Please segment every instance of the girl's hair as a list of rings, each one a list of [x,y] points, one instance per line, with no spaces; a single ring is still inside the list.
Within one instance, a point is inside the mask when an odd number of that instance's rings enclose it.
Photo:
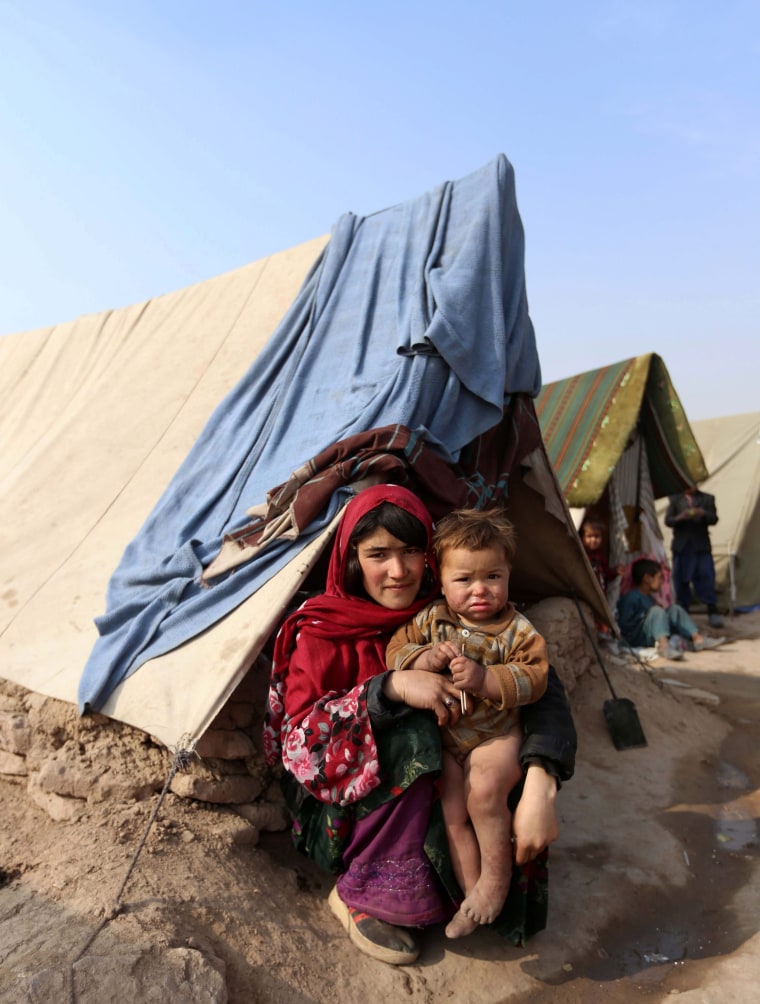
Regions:
[[[516,530],[503,509],[480,510],[462,509],[451,512],[443,517],[436,525],[433,540],[433,550],[440,566],[447,550],[462,548],[473,551],[493,547],[502,547],[509,566],[513,564],[516,552]]]
[[[581,537],[587,528],[595,531],[601,535],[603,539],[605,537],[607,527],[602,521],[594,519],[586,519],[581,526]]]
[[[385,501],[365,514],[356,524],[349,539],[343,583],[345,591],[351,595],[367,597],[363,586],[363,576],[357,553],[358,544],[379,529],[383,529],[410,547],[419,547],[425,554],[428,546],[427,531],[422,522],[415,516],[391,502]],[[426,565],[420,592],[424,594],[431,591],[434,583],[433,571]]]

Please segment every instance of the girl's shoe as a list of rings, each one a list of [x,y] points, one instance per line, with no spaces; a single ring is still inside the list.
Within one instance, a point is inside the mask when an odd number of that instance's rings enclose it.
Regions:
[[[415,962],[420,953],[420,948],[406,929],[381,921],[355,908],[350,907],[341,900],[336,887],[333,888],[328,898],[328,905],[349,935],[349,940],[361,951],[371,957],[393,965],[407,965]]]

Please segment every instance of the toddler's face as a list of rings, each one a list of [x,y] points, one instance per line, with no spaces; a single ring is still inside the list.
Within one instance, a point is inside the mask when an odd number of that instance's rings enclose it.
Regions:
[[[584,545],[587,550],[597,550],[601,548],[602,544],[602,537],[601,533],[598,529],[591,527],[585,527],[583,533],[583,541]]]
[[[489,622],[499,619],[505,609],[508,599],[510,568],[502,547],[489,547],[474,551],[463,548],[451,549],[444,554],[441,566],[441,584],[443,594],[452,610],[470,622]]]

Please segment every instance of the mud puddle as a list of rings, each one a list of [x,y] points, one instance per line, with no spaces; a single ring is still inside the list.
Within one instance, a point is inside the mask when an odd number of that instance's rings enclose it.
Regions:
[[[760,680],[736,675],[708,680],[701,674],[698,681],[684,681],[719,694],[721,703],[714,708],[733,725],[717,757],[703,759],[695,772],[694,763],[683,763],[677,779],[679,802],[659,818],[680,845],[691,877],[685,887],[656,890],[644,886],[621,892],[621,902],[628,904],[628,916],[620,915],[599,934],[596,950],[585,959],[575,960],[572,971],[562,974],[523,1001],[557,1000],[567,1004],[621,1004],[638,998],[661,1002],[683,991],[700,986],[706,972],[716,959],[735,953],[760,927],[760,901],[748,909],[737,894],[760,881],[760,757],[756,754],[760,727]]]

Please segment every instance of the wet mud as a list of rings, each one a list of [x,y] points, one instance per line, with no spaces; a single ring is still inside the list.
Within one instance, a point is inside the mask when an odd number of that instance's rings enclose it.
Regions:
[[[736,896],[760,876],[760,757],[757,750],[760,733],[760,684],[757,679],[739,674],[692,675],[687,671],[673,672],[672,666],[666,675],[720,696],[720,704],[714,709],[732,725],[717,757],[706,757],[696,766],[690,761],[680,765],[677,781],[680,802],[659,819],[682,847],[690,879],[686,886],[656,889],[631,886],[620,890],[625,909],[600,931],[595,952],[573,964],[570,970],[543,982],[546,988],[523,997],[520,1002],[554,1000],[567,1004],[620,1004],[640,998],[660,1002],[699,986],[712,962],[736,951],[757,932],[760,921],[760,902],[748,910]]]

